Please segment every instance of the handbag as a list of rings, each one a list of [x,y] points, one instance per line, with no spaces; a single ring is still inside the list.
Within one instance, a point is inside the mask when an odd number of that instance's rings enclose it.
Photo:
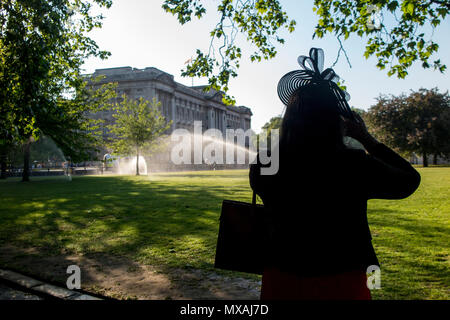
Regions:
[[[219,229],[214,266],[216,268],[227,270],[258,274],[262,274],[264,267],[264,256],[266,236],[266,227],[264,209],[264,205],[256,205],[256,195],[253,191],[252,204],[248,203],[229,200],[223,200],[220,218]]]

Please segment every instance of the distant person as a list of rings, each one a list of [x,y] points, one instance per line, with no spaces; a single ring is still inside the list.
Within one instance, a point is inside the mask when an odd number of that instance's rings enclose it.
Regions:
[[[337,87],[335,73],[330,69],[323,71],[323,52],[319,49],[312,49],[309,58],[300,56],[299,61],[305,70],[291,72],[281,79],[278,88],[279,96],[286,106],[280,133],[279,150],[279,171],[274,175],[260,175],[260,164],[253,164],[250,169],[250,185],[262,199],[270,222],[261,293],[261,299],[371,299],[366,273],[369,266],[380,266],[371,242],[371,235],[367,218],[367,200],[375,198],[388,199],[401,199],[409,196],[419,187],[420,175],[407,161],[369,134],[361,117],[351,111],[345,99],[346,93]],[[343,142],[344,135],[358,140],[366,150],[347,148]]]

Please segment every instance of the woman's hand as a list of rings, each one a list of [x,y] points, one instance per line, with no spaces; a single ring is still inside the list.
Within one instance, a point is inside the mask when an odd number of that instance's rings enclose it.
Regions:
[[[351,137],[362,143],[367,150],[369,146],[370,147],[379,143],[374,137],[370,135],[364,122],[360,115],[355,112],[353,112],[354,117],[355,121],[343,118],[344,122],[344,135]]]

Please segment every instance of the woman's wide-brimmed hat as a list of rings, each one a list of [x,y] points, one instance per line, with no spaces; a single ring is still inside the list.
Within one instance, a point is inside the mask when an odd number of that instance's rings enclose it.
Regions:
[[[350,95],[338,86],[339,77],[331,67],[323,71],[324,65],[324,51],[319,48],[310,48],[309,57],[303,55],[298,57],[298,62],[302,69],[289,72],[280,79],[277,90],[280,99],[284,105],[288,106],[291,96],[301,87],[313,84],[327,84],[329,88],[334,94],[337,100],[337,106],[341,115],[349,119],[355,119],[347,101],[350,99]]]

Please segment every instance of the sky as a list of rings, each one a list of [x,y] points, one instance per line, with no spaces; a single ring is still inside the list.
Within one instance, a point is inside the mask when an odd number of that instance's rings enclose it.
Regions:
[[[200,20],[196,19],[184,25],[180,25],[175,17],[160,8],[164,0],[114,0],[112,7],[100,11],[105,17],[102,28],[93,31],[88,35],[96,41],[100,49],[109,51],[112,55],[106,60],[88,58],[83,67],[85,73],[93,73],[96,69],[129,66],[136,68],[154,67],[173,75],[176,81],[188,85],[192,85],[192,78],[181,78],[181,71],[185,66],[185,62],[194,55],[197,49],[207,50],[210,43],[209,33],[217,22],[216,7],[220,0],[206,0],[207,15]],[[248,57],[255,49],[241,37],[237,39],[243,50],[243,56],[237,78],[231,80],[229,94],[235,97],[237,104],[249,107],[253,112],[252,129],[257,132],[272,117],[282,114],[284,106],[279,99],[276,90],[279,79],[288,72],[298,69],[297,56],[308,55],[310,47],[323,48],[325,53],[325,68],[330,67],[336,59],[339,47],[337,39],[331,35],[321,39],[312,39],[314,27],[317,23],[317,17],[312,10],[314,0],[281,0],[281,4],[291,19],[295,19],[297,23],[296,31],[290,34],[283,30],[280,34],[287,42],[283,45],[277,45],[278,54],[275,58],[258,63],[249,61]],[[442,92],[450,89],[450,70],[443,74],[432,69],[423,69],[419,63],[410,68],[406,80],[387,76],[387,71],[376,69],[376,58],[363,58],[364,41],[356,35],[343,42],[352,67],[350,67],[343,55],[333,70],[344,80],[351,98],[349,105],[367,110],[380,94],[395,94],[406,93],[413,89],[438,87]],[[450,68],[450,20],[448,17],[434,33],[433,38],[440,46],[438,57]],[[193,78],[194,85],[207,84],[207,79]]]

